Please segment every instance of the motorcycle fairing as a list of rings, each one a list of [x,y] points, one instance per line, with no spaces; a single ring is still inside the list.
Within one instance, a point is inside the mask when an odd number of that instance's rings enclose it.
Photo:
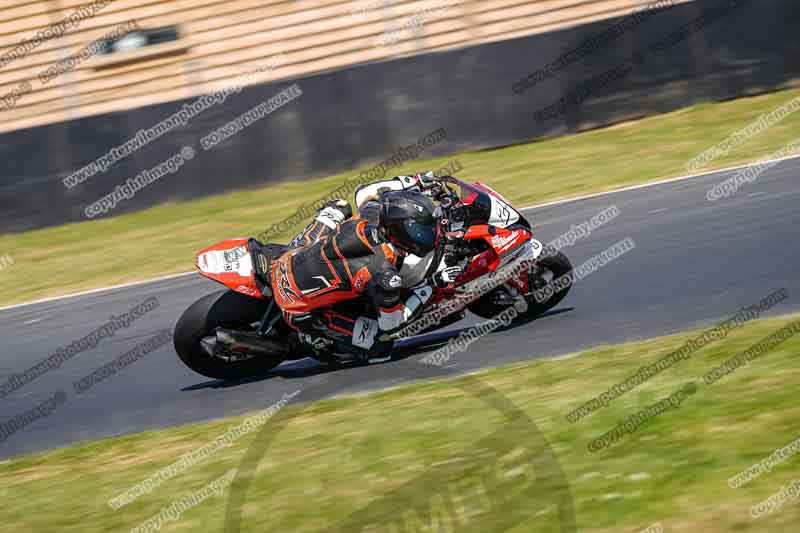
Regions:
[[[489,187],[481,183],[469,184],[455,178],[450,178],[448,181],[459,186],[462,190],[461,204],[471,206],[478,215],[472,220],[467,221],[467,225],[473,225],[488,224],[500,228],[512,229],[519,227],[531,230],[530,225],[521,213],[514,209],[504,197]]]
[[[240,238],[221,241],[199,252],[196,257],[196,266],[202,275],[220,283],[239,293],[256,298],[263,299],[263,297],[257,289],[254,276],[252,256],[249,250],[247,238]]]

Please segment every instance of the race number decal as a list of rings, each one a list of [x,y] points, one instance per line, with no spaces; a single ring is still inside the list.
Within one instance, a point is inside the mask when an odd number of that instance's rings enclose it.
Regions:
[[[214,250],[201,254],[198,258],[198,265],[203,272],[212,274],[235,273],[241,276],[246,277],[250,275],[252,271],[252,262],[250,254],[245,247],[238,247],[228,250]]]
[[[513,224],[519,220],[519,215],[513,208],[503,201],[492,195],[490,195],[491,201],[491,217],[488,224],[504,228]]]
[[[531,250],[533,255],[532,259],[538,258],[541,254],[544,248],[541,242],[535,239],[531,239],[530,242]]]

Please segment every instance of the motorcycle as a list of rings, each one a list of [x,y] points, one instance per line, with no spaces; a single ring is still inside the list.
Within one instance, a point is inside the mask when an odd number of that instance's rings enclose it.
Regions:
[[[501,195],[482,183],[469,184],[451,176],[438,178],[428,194],[435,200],[442,238],[435,251],[423,258],[407,255],[400,271],[405,288],[423,284],[442,266],[462,266],[463,272],[452,286],[434,289],[434,294],[416,316],[400,330],[383,336],[381,341],[396,344],[398,340],[443,328],[461,320],[468,310],[482,318],[491,319],[512,308],[518,309],[512,323],[537,317],[557,305],[569,292],[572,283],[552,283],[557,280],[570,279],[572,267],[567,257],[558,250],[547,250],[535,239],[530,222]],[[201,251],[196,255],[196,265],[200,274],[224,285],[228,288],[200,298],[183,313],[175,327],[174,346],[182,362],[199,374],[216,379],[238,379],[264,374],[284,361],[312,357],[324,363],[337,363],[360,360],[354,352],[350,337],[337,330],[336,321],[345,320],[352,324],[356,318],[370,312],[367,300],[361,297],[316,310],[300,318],[312,320],[325,331],[325,346],[311,351],[300,339],[303,334],[293,323],[295,318],[278,307],[273,297],[274,291],[286,290],[277,267],[279,257],[292,251],[290,247],[274,243],[264,244],[253,238],[237,238],[223,241]]]

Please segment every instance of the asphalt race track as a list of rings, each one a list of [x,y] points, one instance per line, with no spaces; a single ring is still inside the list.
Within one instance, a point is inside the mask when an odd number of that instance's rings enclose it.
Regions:
[[[710,203],[705,191],[735,173],[725,172],[527,210],[539,240],[547,242],[614,204],[621,215],[565,251],[575,266],[623,239],[632,238],[637,247],[576,284],[569,296],[549,315],[528,324],[483,338],[451,361],[459,373],[511,362],[569,353],[589,347],[652,337],[715,323],[756,302],[778,288],[787,288],[791,296],[767,313],[775,316],[800,309],[800,246],[797,239],[800,222],[800,159],[783,161],[751,183],[745,183],[736,195]],[[112,314],[119,315],[151,296],[157,296],[161,306],[101,343],[0,399],[0,421],[5,421],[38,405],[60,389],[68,399],[47,417],[39,419],[0,442],[1,458],[126,433],[236,414],[274,404],[282,395],[333,381],[341,378],[341,372],[358,373],[357,387],[340,388],[339,393],[382,388],[417,378],[424,350],[394,363],[330,371],[310,360],[285,364],[261,379],[231,384],[208,379],[184,368],[169,343],[78,396],[72,384],[163,329],[171,329],[183,310],[195,299],[220,287],[195,274],[171,279],[0,311],[0,331],[5,343],[0,366],[0,386],[13,373],[22,372],[105,323]],[[194,259],[187,257],[187,270]]]

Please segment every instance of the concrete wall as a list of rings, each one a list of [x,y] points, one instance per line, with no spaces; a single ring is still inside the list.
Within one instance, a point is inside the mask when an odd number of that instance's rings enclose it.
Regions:
[[[239,188],[328,174],[384,159],[437,128],[446,128],[447,138],[429,149],[422,157],[517,143],[545,136],[554,136],[671,110],[705,100],[721,100],[778,88],[800,75],[800,6],[794,0],[724,0],[687,3],[652,13],[642,20],[615,19],[550,33],[355,67],[280,83],[247,87],[82,183],[68,190],[61,180],[181,108],[184,100],[9,133],[0,136],[0,157],[4,164],[0,184],[0,229],[16,231],[86,219],[84,208],[132,177],[179,152],[182,146],[193,146],[197,154],[176,173],[164,176],[115,208],[107,217],[169,201],[185,200]],[[199,139],[294,83],[303,91],[301,96],[209,151],[203,149]],[[584,56],[574,55],[548,78],[526,89],[517,82],[583,44]],[[612,27],[626,28],[598,48],[582,43]],[[561,98],[570,98],[566,105],[557,104]]]

